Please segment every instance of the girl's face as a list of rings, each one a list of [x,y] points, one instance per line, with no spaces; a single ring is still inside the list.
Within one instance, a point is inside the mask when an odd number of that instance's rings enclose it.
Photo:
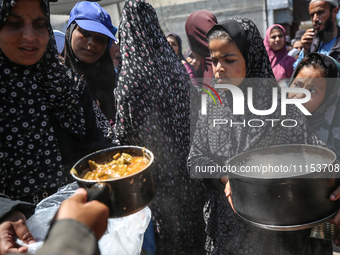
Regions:
[[[321,70],[310,66],[311,67],[304,67],[300,70],[298,74],[290,86],[292,88],[303,88],[309,90],[311,93],[311,98],[308,102],[303,104],[306,109],[311,113],[318,109],[324,99],[326,90],[326,78],[321,78],[322,76]],[[306,94],[300,93],[289,93],[288,96],[290,98],[304,98]]]
[[[39,61],[43,56],[49,40],[49,35],[47,27],[47,18],[40,6],[40,0],[21,0],[16,3],[0,32],[0,47],[9,60],[20,65],[32,65]]]
[[[301,40],[296,40],[298,41],[295,41],[292,47],[295,49],[302,50],[303,47],[302,44]]]
[[[212,39],[209,44],[210,55],[212,60],[213,72],[216,79],[219,84],[231,84],[237,86],[239,86],[246,76],[246,65],[245,60],[242,54],[238,48],[234,43],[231,43],[224,39]]]
[[[169,36],[168,35],[167,40],[175,52],[177,54],[178,54],[179,48],[179,46],[177,40],[176,41],[175,37],[171,36]]]
[[[276,51],[281,49],[285,44],[284,40],[285,40],[283,32],[282,33],[281,29],[273,29],[270,34],[269,39],[269,43],[271,48]]]
[[[102,34],[85,30],[77,26],[77,28],[72,32],[71,46],[74,53],[79,60],[85,63],[90,64],[97,62],[103,55],[105,51],[108,44],[108,40],[109,40],[107,36]]]

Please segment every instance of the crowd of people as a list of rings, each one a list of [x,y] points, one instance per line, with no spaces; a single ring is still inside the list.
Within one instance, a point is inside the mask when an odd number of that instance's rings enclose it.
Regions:
[[[340,4],[335,0],[310,0],[309,11],[314,28],[297,32],[292,42],[292,49],[288,51],[286,31],[282,25],[274,24],[268,28],[263,38],[254,22],[244,17],[236,17],[219,22],[214,14],[206,10],[196,10],[189,15],[184,27],[190,48],[184,52],[180,36],[174,32],[164,34],[154,8],[146,0],[127,0],[123,8],[119,27],[113,26],[110,15],[97,3],[90,1],[79,1],[71,11],[66,33],[53,30],[50,20],[49,0],[2,0],[0,4],[0,177],[1,186],[0,201],[0,255],[27,252],[27,247],[17,245],[16,238],[28,244],[36,242],[26,225],[26,220],[34,213],[35,205],[72,181],[69,171],[74,163],[85,155],[100,149],[122,145],[136,145],[148,148],[154,155],[153,169],[155,196],[151,204],[152,220],[145,236],[145,244],[151,240],[152,250],[143,245],[142,254],[225,255],[332,254],[332,241],[318,242],[310,238],[310,229],[294,231],[275,231],[259,228],[243,220],[232,210],[232,191],[227,176],[219,175],[214,178],[192,178],[191,171],[194,167],[223,165],[234,156],[251,149],[284,144],[308,144],[330,148],[340,160],[339,84],[340,66],[339,44],[340,29],[335,23]],[[108,207],[99,201],[87,201],[85,189],[78,189],[73,196],[62,203],[52,223],[44,245],[36,254],[100,254],[97,242],[106,230],[109,212]],[[277,109],[269,115],[257,115],[245,106],[244,115],[234,115],[233,95],[230,90],[215,88],[222,84],[230,84],[239,88],[245,95],[253,97],[253,107],[258,110],[270,110],[273,100],[273,89],[284,86],[309,90],[312,98],[303,105],[312,115],[307,117],[293,104],[286,105],[286,115],[282,116],[279,101]],[[247,119],[256,119],[265,124],[260,127],[237,125],[214,126],[214,119],[231,119],[239,123]],[[217,107],[213,97],[208,97],[203,115],[201,97],[211,89],[220,95],[221,105]],[[294,128],[284,128],[278,120],[275,124],[265,119],[281,119],[295,119],[297,124]],[[340,199],[340,186],[328,198],[333,201]],[[290,99],[304,98],[306,94],[291,92],[287,95]],[[340,228],[340,212],[330,221]],[[340,237],[333,242],[340,246]]]

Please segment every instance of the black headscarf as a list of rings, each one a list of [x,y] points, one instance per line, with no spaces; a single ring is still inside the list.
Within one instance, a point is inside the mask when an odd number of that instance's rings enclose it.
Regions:
[[[186,61],[186,60],[183,55],[182,50],[182,42],[181,38],[177,33],[173,32],[170,32],[166,34],[166,38],[167,37],[171,36],[174,37],[178,44],[178,54],[177,54],[180,58],[182,60]]]
[[[245,60],[247,63],[247,47],[245,39],[244,41],[245,36],[246,38],[245,31],[240,23],[235,20],[231,19],[228,19],[228,20],[220,22],[220,23],[213,26],[207,33],[206,37],[207,37],[215,30],[219,28],[223,28],[232,38],[235,44],[237,45]]]
[[[327,80],[327,84],[325,93],[325,98],[323,102],[327,99],[328,99],[331,94],[333,89],[336,85],[335,83],[337,82],[336,78],[338,77],[338,65],[334,63],[333,58],[323,54],[315,53],[310,53],[302,60],[300,62],[295,68],[290,80],[289,84],[291,84],[303,67],[309,59],[318,58],[322,62],[324,66],[327,70],[326,78],[330,78],[328,79]]]
[[[115,85],[116,73],[114,69],[112,60],[110,54],[108,46],[103,55],[96,63],[90,64],[85,63],[78,60],[73,51],[71,46],[72,34],[77,27],[75,20],[68,28],[65,35],[65,47],[62,56],[64,57],[66,65],[73,68],[79,75],[83,75],[86,82],[91,92],[93,99],[95,100],[99,107],[108,120],[114,119],[115,113],[115,102],[113,92]]]

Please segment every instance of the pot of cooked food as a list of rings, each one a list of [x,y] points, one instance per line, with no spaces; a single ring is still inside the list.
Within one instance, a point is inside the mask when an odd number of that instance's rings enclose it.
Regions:
[[[228,161],[229,177],[232,195],[231,197],[234,208],[238,215],[247,221],[261,228],[283,231],[299,230],[312,227],[327,221],[331,219],[337,212],[339,208],[339,201],[331,201],[329,198],[331,194],[339,185],[339,165],[336,159],[336,154],[332,151],[326,148],[312,145],[280,145],[247,151],[235,156]]]
[[[88,190],[88,200],[98,200],[106,204],[110,210],[110,217],[122,217],[135,212],[143,208],[152,202],[155,192],[152,165],[154,158],[153,153],[146,148],[135,146],[118,146],[97,151],[85,156],[76,163],[71,170],[71,174],[80,186]]]

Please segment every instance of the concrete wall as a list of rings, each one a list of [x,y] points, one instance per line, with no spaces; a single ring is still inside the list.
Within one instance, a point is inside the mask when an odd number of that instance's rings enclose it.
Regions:
[[[267,27],[275,23],[287,23],[289,26],[292,19],[291,13],[292,9],[292,0],[207,0],[149,0],[148,2],[155,8],[162,28],[164,33],[171,32],[175,32],[181,36],[183,43],[183,51],[188,47],[185,29],[185,23],[190,14],[196,10],[205,9],[211,12],[217,17],[218,21],[222,21],[228,18],[240,16],[246,17],[252,20],[257,26],[262,36],[265,34]],[[107,5],[103,5],[104,1],[98,2],[111,16],[113,25],[118,27],[119,25],[121,11],[125,1],[116,0],[116,3]],[[63,31],[68,20],[67,16],[58,15],[52,19],[52,24],[55,28]],[[267,1],[267,16],[266,14],[265,1]]]
[[[262,35],[265,33],[266,28],[265,23],[266,25],[265,18],[266,18],[263,0],[221,0],[195,1],[187,2],[189,1],[169,1],[151,0],[149,1],[155,8],[164,33],[171,32],[175,32],[181,36],[183,43],[183,51],[188,47],[185,30],[185,23],[190,14],[196,10],[205,9],[211,12],[216,16],[218,21],[222,21],[228,18],[240,16],[246,17],[252,20],[258,27]]]

